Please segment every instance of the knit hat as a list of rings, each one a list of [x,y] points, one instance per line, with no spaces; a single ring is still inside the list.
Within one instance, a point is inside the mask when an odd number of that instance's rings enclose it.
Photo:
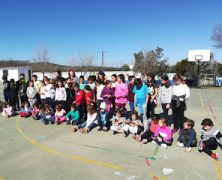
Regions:
[[[104,102],[103,101],[100,105],[100,109],[106,109],[106,103]]]

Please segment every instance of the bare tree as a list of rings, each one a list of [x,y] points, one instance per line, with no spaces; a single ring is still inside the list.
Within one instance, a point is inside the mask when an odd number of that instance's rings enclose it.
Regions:
[[[44,74],[47,68],[47,63],[50,62],[51,58],[51,54],[50,56],[49,51],[47,47],[45,46],[43,46],[38,49],[36,51],[33,56],[33,61],[38,64],[38,66],[40,70],[43,74],[44,77]]]
[[[79,65],[81,70],[81,74],[85,75],[87,71],[88,72],[90,69],[90,67],[92,67],[94,63],[93,64],[94,59],[94,55],[85,53],[80,53],[79,56]]]
[[[212,37],[211,37],[215,44],[214,45],[216,48],[221,49],[222,49],[222,24],[220,24],[216,26],[215,27],[213,30],[213,32]]]

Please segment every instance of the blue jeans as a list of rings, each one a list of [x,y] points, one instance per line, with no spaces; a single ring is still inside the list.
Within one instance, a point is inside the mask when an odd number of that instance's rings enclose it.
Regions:
[[[87,127],[89,130],[90,131],[98,125],[96,123],[92,123]],[[87,122],[86,121],[84,122],[83,123],[78,125],[78,128],[81,129],[86,127]]]
[[[130,102],[129,100],[129,105],[131,113],[132,111],[136,111],[135,110],[134,102]]]

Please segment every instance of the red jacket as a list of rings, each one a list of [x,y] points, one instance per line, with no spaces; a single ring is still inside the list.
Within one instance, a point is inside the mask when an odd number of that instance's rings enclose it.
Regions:
[[[83,90],[78,90],[80,91],[76,92],[75,96],[76,94],[76,105],[85,105],[85,95]]]
[[[93,101],[93,93],[89,91],[85,93],[85,100],[87,105],[91,105]],[[92,100],[89,100],[90,99]]]

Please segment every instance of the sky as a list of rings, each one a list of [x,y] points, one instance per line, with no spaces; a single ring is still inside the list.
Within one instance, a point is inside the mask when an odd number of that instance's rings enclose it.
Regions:
[[[187,58],[189,49],[211,49],[214,54],[216,60],[222,61],[222,50],[218,50],[214,47],[211,38],[213,28],[218,24],[222,23],[222,15],[221,10],[222,4],[222,0],[18,0],[0,0],[0,59],[32,60],[35,53],[39,48],[47,47],[52,60],[50,61],[61,64],[70,64],[79,63],[79,57],[84,55],[93,56],[95,65],[101,65],[101,51],[104,51],[105,66],[112,66],[116,67],[125,64],[132,64],[134,59],[133,54],[141,50],[150,50],[159,47],[163,48],[165,56],[171,65],[182,59]],[[74,62],[70,59],[77,60]]]

